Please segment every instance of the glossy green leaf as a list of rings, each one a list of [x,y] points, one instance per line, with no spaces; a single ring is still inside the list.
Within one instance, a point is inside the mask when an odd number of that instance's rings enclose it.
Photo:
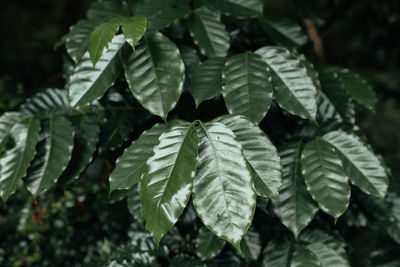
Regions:
[[[68,94],[67,90],[49,88],[44,91],[36,94],[32,97],[28,99],[25,103],[21,105],[20,111],[28,115],[45,116],[52,116],[66,114],[70,111],[68,99]]]
[[[224,115],[215,119],[215,121],[225,124],[228,128],[232,130],[236,137],[240,142],[243,148],[244,155],[253,172],[253,179],[256,191],[259,196],[272,198],[277,201],[279,200],[279,194],[278,190],[282,183],[282,172],[281,161],[276,148],[262,130],[243,116]]]
[[[196,211],[205,226],[213,232],[217,236],[229,242],[240,251],[240,242],[250,225],[254,214],[256,203],[256,197],[250,171],[247,167],[243,154],[241,145],[237,140],[233,132],[223,124],[214,122],[215,123],[200,124],[199,131],[199,151],[197,173],[194,181],[193,194],[193,203]]]
[[[308,191],[317,203],[321,210],[333,216],[336,221],[345,211],[349,204],[351,191],[348,178],[343,167],[340,159],[334,147],[320,138],[316,138],[306,144],[303,151],[301,160],[302,168],[302,172],[306,185]]]
[[[35,196],[42,194],[50,188],[55,185],[58,179],[66,168],[70,160],[72,153],[74,141],[74,132],[71,123],[62,116],[53,118],[44,121],[39,142],[37,146],[37,154],[32,162],[25,180],[25,184],[30,192]]]
[[[40,128],[40,121],[34,118],[29,118],[14,125],[9,133],[15,141],[14,147],[6,152],[4,156],[0,158],[0,196],[5,202],[9,196],[15,192],[19,180],[24,177],[29,166],[35,154],[35,147],[38,141]]]
[[[211,0],[203,0],[207,5],[227,15],[233,16],[239,18],[251,18],[257,16],[263,12],[263,0],[221,0],[217,1]]]
[[[221,58],[215,57],[207,60],[197,67],[194,72],[189,89],[189,90],[195,101],[197,107],[204,101],[213,98],[218,95],[222,93],[222,79],[221,77],[225,62],[225,58]]]
[[[320,263],[320,267],[327,267],[336,266],[345,267],[350,266],[346,258],[343,257],[333,249],[322,243],[314,243],[307,246],[307,249],[311,251],[316,257]]]
[[[132,17],[123,17],[120,19],[120,23],[123,34],[125,39],[131,46],[134,50],[137,42],[142,38],[146,31],[147,25],[147,21],[145,17],[141,16],[134,16]]]
[[[159,138],[160,142],[154,149],[154,155],[149,158],[146,164],[148,168],[147,172],[143,176],[140,192],[140,198],[142,203],[141,214],[146,222],[145,226],[158,243],[165,234],[176,222],[182,213],[189,200],[191,194],[196,167],[198,142],[197,127],[195,123],[189,125],[187,123],[173,126],[165,132]]]
[[[98,141],[99,141],[100,128],[96,119],[92,117],[86,116],[77,116],[71,118],[72,127],[75,133],[75,137],[74,146],[72,154],[71,159],[66,169],[62,175],[59,181],[65,185],[70,183],[79,178],[80,174],[84,171],[87,165],[92,161],[93,155],[96,150]]]
[[[289,267],[290,259],[292,251],[291,244],[289,243],[277,243],[273,240],[267,244],[267,246],[263,252],[264,257],[262,262],[262,266],[268,267],[271,266],[282,266]]]
[[[115,17],[97,26],[92,33],[89,47],[90,57],[94,67],[102,55],[106,53],[112,40],[119,29],[120,25],[119,17]]]
[[[261,246],[260,235],[255,230],[255,229],[250,228],[249,230],[244,236],[240,244],[242,253],[245,257],[246,258],[252,261],[257,261],[260,255],[261,251]]]
[[[299,48],[307,43],[308,39],[307,34],[303,30],[301,26],[288,18],[284,17],[260,17],[259,22],[264,31],[278,44],[282,44],[282,45],[295,48]]]
[[[135,221],[144,226],[144,220],[140,213],[140,208],[141,210],[142,205],[140,201],[139,192],[140,188],[138,184],[137,186],[136,186],[129,190],[129,193],[127,199],[127,205],[129,213],[130,213],[135,220]]]
[[[26,116],[23,114],[19,112],[6,112],[0,116],[0,154],[4,148],[7,144],[9,139],[12,128],[18,123],[22,121]]]
[[[223,84],[222,91],[225,102],[229,113],[233,114],[244,115],[257,124],[264,118],[269,108],[272,101],[272,79],[267,66],[260,56],[251,52],[240,53],[228,59],[223,70],[222,79]]]
[[[351,182],[367,194],[371,194],[383,198],[386,194],[388,188],[389,180],[386,174],[385,170],[377,156],[372,152],[371,148],[363,143],[358,137],[353,134],[349,134],[341,130],[330,132],[324,135],[323,139],[335,148],[341,158],[345,171]]]
[[[301,172],[301,154],[303,150],[303,142],[298,142],[296,143],[287,143],[279,148],[279,154],[281,158],[283,167],[283,184],[280,189],[280,202],[278,203],[273,202],[274,207],[274,211],[278,216],[284,225],[291,230],[295,238],[297,238],[301,231],[311,222],[318,210],[316,205],[307,191]]]
[[[102,0],[98,1],[93,1],[90,6],[87,12],[87,17],[90,19],[105,19],[117,16],[129,16],[129,7],[125,0],[121,0],[117,1],[113,0]]]
[[[219,238],[211,232],[211,231],[204,227],[201,227],[195,241],[196,246],[195,247],[196,254],[203,260],[206,260],[211,259],[218,255],[224,247],[226,243],[225,241]]]
[[[149,30],[154,31],[158,31],[169,26],[171,24],[177,20],[185,17],[190,12],[189,1],[183,0],[145,0],[141,1],[138,1],[134,8],[134,14],[139,15],[146,16],[148,20],[148,26]]]
[[[229,40],[229,36],[224,24],[220,21],[220,17],[211,11],[203,8],[195,10],[192,14],[191,21],[189,27],[190,33],[195,43],[199,48],[202,54],[208,57],[226,57],[230,45]]]
[[[317,90],[312,78],[302,60],[301,60],[284,47],[268,46],[270,47],[262,47],[255,52],[260,55],[267,64],[272,75],[273,86],[274,90],[274,97],[280,106],[292,114],[297,115],[303,118],[312,120],[316,120],[317,102]]]
[[[139,138],[132,143],[117,160],[115,169],[111,174],[109,179],[110,183],[110,192],[116,189],[122,190],[123,189],[128,189],[135,185],[141,178],[145,171],[147,161],[152,154],[153,156],[153,148],[159,144],[159,137],[167,128],[165,124],[156,124],[150,129],[142,133]]]
[[[72,75],[71,75],[68,83],[69,87],[69,97],[71,106],[82,106],[95,100],[103,95],[109,87],[111,87],[120,73],[122,69],[119,56],[125,42],[125,40],[122,35],[116,35],[112,41],[107,51],[99,60],[94,69],[89,56],[89,52],[85,53],[82,59],[78,64]]]
[[[182,92],[184,80],[185,72],[184,64],[181,58],[178,48],[166,37],[160,33],[147,33],[139,44],[135,52],[127,59],[125,69],[125,75],[130,89],[137,100],[148,110],[152,113],[166,119],[169,111],[175,107]]]
[[[319,70],[319,77],[321,82],[321,86],[322,90],[326,96],[335,108],[335,110],[339,116],[342,121],[352,124],[354,124],[355,120],[355,112],[354,105],[347,93],[346,88],[339,75],[337,74],[338,70],[335,68],[323,68]]]
[[[292,257],[290,267],[319,267],[321,266],[317,258],[308,248],[300,246],[302,247],[297,248]]]

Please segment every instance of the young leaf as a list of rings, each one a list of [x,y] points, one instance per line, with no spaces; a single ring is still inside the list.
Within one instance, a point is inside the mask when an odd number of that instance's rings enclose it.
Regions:
[[[175,107],[182,92],[185,73],[185,68],[178,49],[169,39],[160,33],[151,33],[145,35],[135,51],[127,60],[125,66],[125,74],[129,87],[136,99],[148,110],[152,113],[166,119],[169,111]]]
[[[15,142],[15,146],[10,150],[6,152],[4,156],[0,158],[0,196],[5,202],[9,196],[15,192],[18,182],[26,173],[26,171],[35,155],[35,147],[38,140],[40,128],[40,121],[34,118],[28,118],[19,123],[15,124],[11,129],[10,134]]]
[[[352,183],[358,187],[367,194],[371,194],[383,198],[387,192],[389,181],[384,168],[376,155],[355,135],[346,133],[341,130],[326,133],[323,137],[324,140],[334,147],[339,154],[346,173]]]
[[[249,230],[244,236],[241,242],[240,246],[244,256],[248,259],[252,261],[257,261],[261,252],[261,243],[259,234],[254,229],[250,228]]]
[[[303,142],[298,142],[296,143],[287,143],[279,148],[279,154],[281,158],[283,166],[283,184],[280,189],[280,202],[278,203],[273,202],[274,207],[274,211],[278,216],[284,225],[290,229],[296,239],[301,231],[311,222],[318,210],[318,209],[311,197],[307,191],[301,172],[301,166],[300,159],[303,148]]]
[[[302,172],[308,191],[316,202],[317,202],[321,210],[333,216],[336,221],[345,211],[349,205],[351,189],[348,183],[348,178],[343,167],[339,156],[333,147],[322,139],[318,137],[315,139],[307,143],[304,148],[301,159],[302,167]]]
[[[193,194],[193,203],[196,211],[205,226],[213,232],[217,236],[231,243],[234,247],[240,251],[240,242],[250,225],[254,214],[256,203],[256,196],[250,173],[243,155],[242,147],[231,130],[222,124],[214,122],[205,125],[201,124],[199,131],[199,151],[197,173],[194,181]]]
[[[284,17],[259,17],[259,22],[261,26],[268,35],[278,44],[282,44],[282,45],[294,48],[299,48],[307,43],[308,39],[307,34],[303,31],[301,26],[288,18]]]
[[[132,17],[121,17],[120,19],[120,23],[123,34],[126,41],[130,44],[133,49],[134,50],[135,50],[135,46],[138,41],[142,38],[146,31],[147,23],[147,21],[145,17],[141,16],[136,16]]]
[[[337,266],[346,267],[350,267],[350,265],[347,260],[347,259],[343,257],[339,254],[333,249],[329,247],[322,243],[314,243],[307,246],[307,249],[311,251],[316,257],[320,263],[320,266],[323,267]]]
[[[233,16],[239,18],[250,18],[255,17],[263,13],[263,0],[221,0],[217,1],[213,0],[204,0],[205,3],[211,7],[227,15]]]
[[[221,58],[215,57],[207,60],[200,65],[196,68],[192,78],[189,90],[195,101],[197,107],[204,101],[212,98],[218,95],[222,92],[222,72],[225,62],[225,58]]]
[[[218,255],[225,245],[226,243],[225,241],[219,238],[206,228],[205,227],[201,227],[196,238],[195,244],[196,244],[195,250],[197,255],[203,260],[208,260],[213,258]]]
[[[279,194],[278,190],[282,183],[282,172],[281,161],[275,147],[262,130],[256,125],[250,122],[249,120],[242,116],[225,115],[217,118],[214,121],[220,122],[226,125],[228,128],[232,130],[236,137],[240,142],[243,148],[243,152],[246,159],[253,171],[253,179],[256,191],[259,196],[272,198],[277,201],[279,200]]]
[[[270,46],[268,47],[262,47],[255,52],[260,55],[267,64],[271,72],[274,91],[274,97],[280,106],[292,114],[297,115],[305,119],[316,120],[317,102],[317,90],[312,78],[304,64],[286,48]]]
[[[62,173],[66,168],[70,160],[72,153],[74,138],[74,133],[70,122],[62,116],[53,118],[44,121],[44,123],[39,142],[37,146],[37,153],[29,169],[25,182],[28,190],[35,196],[42,194],[55,184]]]
[[[146,228],[158,243],[165,234],[176,222],[182,213],[189,199],[191,194],[196,167],[197,155],[198,137],[195,122],[190,125],[186,124],[175,125],[165,132],[159,138],[160,142],[154,149],[154,154],[148,160],[146,164],[148,169],[143,178],[140,191],[140,198],[142,203],[141,214],[146,222]]]
[[[267,66],[260,56],[251,52],[240,53],[228,59],[223,70],[222,79],[223,85],[222,90],[224,99],[229,113],[233,114],[244,115],[257,124],[264,118],[272,101],[272,79]]]
[[[94,67],[97,62],[104,53],[106,53],[109,46],[116,33],[118,32],[120,25],[119,17],[115,17],[97,26],[94,30],[91,36],[90,45],[89,47],[90,57]]]
[[[125,40],[122,35],[116,35],[113,39],[107,51],[99,60],[94,69],[87,51],[74,71],[69,80],[69,93],[70,103],[72,107],[85,105],[102,96],[106,91],[116,80],[122,69],[119,56],[125,42]]]
[[[221,23],[219,16],[209,10],[202,8],[204,9],[198,9],[193,12],[191,20],[189,27],[190,33],[194,41],[199,48],[202,54],[208,57],[225,57],[230,45],[229,40],[229,36],[225,28],[225,25]]]
[[[7,143],[9,139],[12,128],[18,123],[22,121],[26,116],[23,114],[19,112],[6,112],[0,116],[0,152],[3,152],[2,151],[7,144]]]
[[[46,116],[53,116],[57,115],[68,114],[69,110],[70,110],[68,100],[68,94],[67,90],[49,88],[44,91],[36,94],[32,97],[28,99],[25,103],[21,105],[20,111],[25,114],[29,115]]]
[[[142,133],[139,138],[132,143],[117,160],[115,169],[111,174],[109,179],[110,183],[110,192],[116,189],[120,190],[132,188],[141,178],[145,171],[146,165],[145,165],[150,156],[153,155],[153,148],[159,144],[159,137],[167,128],[165,124],[156,124],[150,129]]]
[[[318,262],[318,258],[307,248],[302,246],[297,248],[293,255],[291,262],[290,267],[319,267],[321,266],[319,260]]]

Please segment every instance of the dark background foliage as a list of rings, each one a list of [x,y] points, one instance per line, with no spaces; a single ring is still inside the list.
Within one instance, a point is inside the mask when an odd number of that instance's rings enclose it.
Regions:
[[[311,34],[313,38],[319,39],[316,62],[327,63],[347,67],[360,74],[372,84],[378,96],[379,100],[374,113],[359,107],[357,114],[357,123],[365,132],[376,152],[382,155],[392,171],[392,190],[398,190],[397,180],[400,176],[400,60],[400,2],[396,0],[312,0],[288,0],[284,1],[265,1],[265,13],[288,15],[304,22],[308,31],[317,30],[317,34]],[[0,207],[0,216],[0,261],[17,266],[23,266],[28,263],[57,266],[74,264],[75,261],[88,263],[106,257],[115,244],[122,244],[129,235],[128,226],[131,219],[129,214],[121,211],[126,210],[125,203],[108,204],[107,195],[108,189],[106,180],[110,167],[99,160],[91,164],[86,180],[80,180],[66,191],[59,189],[47,194],[44,200],[38,203],[32,202],[26,204],[27,193],[21,192],[5,207]],[[48,87],[63,87],[64,83],[63,74],[66,70],[64,48],[54,49],[54,44],[68,31],[68,27],[84,16],[91,0],[16,0],[0,2],[0,35],[2,39],[0,43],[0,113],[15,109],[27,97]],[[361,232],[348,233],[359,236],[354,244],[365,242],[365,233]],[[21,217],[20,209],[28,215]],[[22,231],[16,231],[16,226],[21,227]],[[357,253],[362,257],[362,250]]]

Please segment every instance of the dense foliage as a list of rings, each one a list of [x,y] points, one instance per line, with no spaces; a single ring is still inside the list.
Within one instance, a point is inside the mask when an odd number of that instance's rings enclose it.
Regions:
[[[56,46],[64,45],[69,56],[65,61],[64,75],[67,81],[64,89],[49,88],[30,97],[15,111],[5,112],[0,118],[0,197],[7,203],[8,221],[19,222],[7,227],[28,238],[18,244],[30,258],[13,259],[8,248],[2,247],[0,254],[5,264],[22,265],[28,262],[44,265],[61,265],[74,262],[112,266],[162,266],[166,265],[223,266],[249,265],[274,266],[353,266],[398,265],[400,260],[396,254],[400,241],[400,196],[394,190],[388,193],[390,172],[380,156],[375,153],[356,123],[356,106],[372,111],[377,101],[374,90],[361,76],[345,68],[321,64],[315,59],[318,54],[304,29],[295,20],[279,16],[264,16],[263,0],[186,1],[182,0],[161,1],[143,0],[130,5],[123,1],[93,1],[86,18],[75,23]],[[75,213],[87,214],[86,208],[99,214],[98,218],[79,216],[74,220]],[[40,237],[40,232],[51,228],[50,223],[59,230]],[[67,250],[57,249],[61,239],[65,239]],[[104,236],[104,241],[92,246],[97,236]],[[361,244],[372,237],[376,239],[374,245]],[[361,238],[351,239],[357,232]],[[73,248],[80,242],[81,248]]]

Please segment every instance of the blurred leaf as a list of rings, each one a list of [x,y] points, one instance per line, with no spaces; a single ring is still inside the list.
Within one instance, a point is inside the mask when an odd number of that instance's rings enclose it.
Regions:
[[[239,18],[252,18],[257,16],[263,12],[263,0],[221,0],[217,1],[209,0],[204,0],[205,3],[211,7],[223,13],[223,14],[233,16]]]
[[[206,260],[211,259],[218,255],[224,247],[226,243],[225,241],[219,238],[211,232],[211,231],[204,227],[201,227],[196,238],[195,242],[196,246],[195,249],[196,253],[201,259]]]

